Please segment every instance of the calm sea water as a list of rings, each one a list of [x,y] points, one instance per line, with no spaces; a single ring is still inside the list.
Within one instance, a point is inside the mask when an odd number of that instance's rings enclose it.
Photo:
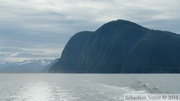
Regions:
[[[0,74],[0,101],[123,101],[123,94],[131,94],[136,93],[134,94],[157,93],[163,93],[167,94],[172,93],[180,94],[180,74]]]

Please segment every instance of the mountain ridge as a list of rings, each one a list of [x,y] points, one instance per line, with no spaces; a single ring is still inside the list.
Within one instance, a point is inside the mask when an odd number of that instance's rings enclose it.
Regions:
[[[107,23],[103,25],[94,32],[85,31],[77,33],[71,37],[64,49],[61,57],[57,63],[50,68],[50,72],[75,72],[88,73],[86,72],[95,73],[150,73],[171,72],[175,73],[176,72],[180,72],[180,63],[177,62],[178,56],[180,57],[180,53],[177,51],[180,49],[180,45],[177,44],[177,42],[180,42],[180,35],[171,32],[165,31],[155,30],[149,29],[132,22],[128,21],[121,20],[112,21]],[[165,58],[168,57],[169,59]]]
[[[0,70],[1,73],[37,73],[41,71],[46,65],[51,64],[49,63],[53,60],[44,59],[41,59],[37,60],[25,60],[21,62],[8,62],[3,65],[0,66],[2,66]]]

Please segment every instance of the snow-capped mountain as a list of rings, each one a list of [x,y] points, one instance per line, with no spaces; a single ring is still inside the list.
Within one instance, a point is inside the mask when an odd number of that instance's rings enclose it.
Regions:
[[[40,60],[27,60],[20,62],[3,63],[0,64],[0,70],[1,68],[0,72],[4,72],[17,73],[15,72],[20,73],[18,72],[22,73],[20,72],[25,73],[32,73],[39,72],[46,66],[51,63],[52,60],[42,59]]]
[[[56,63],[59,61],[59,58],[58,58],[54,60],[49,64],[44,67],[41,72],[44,73],[48,73],[50,68]]]

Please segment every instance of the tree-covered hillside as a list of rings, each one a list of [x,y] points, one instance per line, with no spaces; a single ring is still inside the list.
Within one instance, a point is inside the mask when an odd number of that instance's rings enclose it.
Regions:
[[[67,44],[64,49],[61,57],[57,63],[50,68],[50,72],[71,72],[94,73],[162,73],[160,72],[167,73],[176,73],[180,72],[180,44],[179,46],[180,40],[180,35],[173,33],[164,31],[154,30],[149,29],[141,26],[135,23],[128,21],[120,20],[116,20],[118,21],[113,21],[105,24],[94,32],[90,32],[86,31],[77,33],[71,38]]]

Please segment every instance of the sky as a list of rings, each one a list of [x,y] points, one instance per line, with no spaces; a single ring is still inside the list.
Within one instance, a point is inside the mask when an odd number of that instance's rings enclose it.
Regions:
[[[134,22],[151,29],[157,29],[169,31],[174,32],[180,34],[180,11],[180,0],[0,0],[0,62],[19,61],[35,59],[52,59],[59,58],[64,48],[70,37],[78,32],[83,31],[94,31],[99,28],[103,24],[113,20],[121,19],[128,20]]]

